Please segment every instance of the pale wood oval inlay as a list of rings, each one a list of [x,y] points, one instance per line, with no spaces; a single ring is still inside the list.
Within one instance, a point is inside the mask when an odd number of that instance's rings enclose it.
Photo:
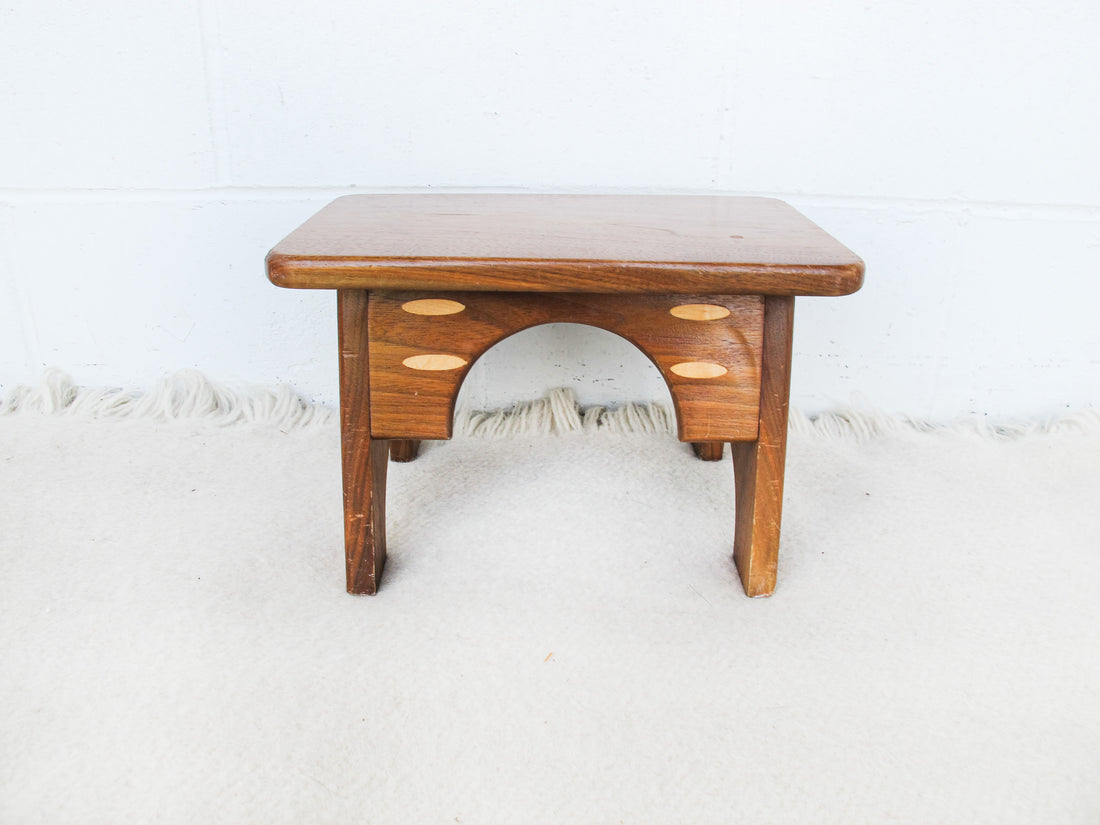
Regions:
[[[670,310],[670,314],[678,318],[697,321],[709,321],[728,317],[731,313],[729,309],[722,306],[710,304],[686,304],[674,307]]]
[[[460,302],[447,299],[432,298],[430,299],[420,299],[407,302],[402,305],[403,310],[411,314],[426,316],[439,316],[455,314],[465,310],[466,306]]]
[[[724,367],[718,364],[710,362],[682,362],[674,365],[670,368],[672,372],[682,377],[696,379],[704,379],[715,378],[725,374],[729,371]]]
[[[468,364],[466,360],[458,356],[446,354],[423,354],[405,358],[402,362],[404,366],[417,370],[432,371],[443,371],[456,369]]]

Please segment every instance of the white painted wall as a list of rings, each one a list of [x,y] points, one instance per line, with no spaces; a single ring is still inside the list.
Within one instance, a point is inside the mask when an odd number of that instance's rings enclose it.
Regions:
[[[80,383],[148,386],[167,371],[193,366],[223,380],[289,381],[309,396],[331,402],[337,397],[333,295],[275,289],[263,278],[262,257],[275,242],[328,200],[351,191],[442,190],[705,192],[773,195],[794,203],[868,261],[867,286],[854,297],[799,301],[793,398],[808,412],[857,399],[880,408],[943,418],[972,411],[1021,416],[1100,405],[1100,104],[1100,4],[1091,1],[791,0],[529,2],[525,0],[319,0],[306,4],[217,0],[12,0],[0,11],[0,384],[33,383],[47,364],[67,368]],[[590,403],[660,397],[665,392],[641,354],[596,331],[545,327],[507,341],[476,366],[465,391],[472,403],[497,404],[569,383]]]

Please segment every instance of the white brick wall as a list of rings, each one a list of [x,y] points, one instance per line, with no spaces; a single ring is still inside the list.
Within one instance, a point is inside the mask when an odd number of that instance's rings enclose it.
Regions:
[[[751,193],[783,196],[868,260],[867,286],[854,297],[798,302],[794,402],[810,411],[860,397],[878,407],[941,417],[972,411],[1018,416],[1100,404],[1100,229],[1099,6],[1091,2],[818,2],[590,0],[583,2],[317,0],[306,5],[233,0],[178,2],[16,0],[0,10],[0,385],[33,382],[46,364],[67,368],[80,383],[147,386],[166,371],[195,366],[222,380],[290,381],[309,396],[332,401],[337,391],[332,295],[279,290],[266,283],[261,265],[267,249],[324,202],[349,191],[492,188],[532,191],[618,190]],[[476,366],[465,388],[474,403],[498,403],[569,383],[589,403],[657,397],[664,391],[642,355],[604,334],[564,327],[538,329],[504,343]]]

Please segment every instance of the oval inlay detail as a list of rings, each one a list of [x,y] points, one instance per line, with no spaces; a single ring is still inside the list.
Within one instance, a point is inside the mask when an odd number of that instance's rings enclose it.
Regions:
[[[427,371],[443,371],[457,369],[467,364],[466,360],[458,356],[446,354],[424,354],[408,357],[403,360],[403,365],[411,369]]]
[[[708,304],[684,304],[670,309],[670,314],[678,318],[697,321],[706,321],[715,320],[727,317],[731,314],[729,309],[723,306]]]
[[[729,371],[724,367],[718,364],[710,362],[682,362],[674,365],[670,368],[672,372],[682,377],[696,379],[706,379],[715,378],[725,374]]]
[[[411,314],[426,316],[441,316],[459,313],[465,310],[466,306],[459,302],[447,299],[432,298],[430,299],[420,299],[407,302],[402,305],[403,310]]]

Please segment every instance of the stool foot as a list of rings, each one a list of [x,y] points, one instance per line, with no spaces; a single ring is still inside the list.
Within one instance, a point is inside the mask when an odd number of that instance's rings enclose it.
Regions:
[[[360,446],[361,453],[351,458],[352,467],[345,471],[344,509],[345,513],[345,552],[347,589],[349,593],[373,595],[377,592],[386,558],[385,519],[385,493],[389,446],[388,442],[375,440]]]
[[[724,451],[725,442],[692,442],[691,445],[695,455],[701,460],[706,461],[718,461],[722,459]]]
[[[390,460],[401,463],[405,463],[413,461],[418,455],[421,442],[416,439],[402,439],[390,441]]]
[[[784,479],[794,301],[793,296],[770,297],[766,299],[765,310],[759,431],[756,441],[731,443],[736,488],[734,558],[746,594],[751,597],[770,596],[776,585]]]
[[[777,575],[779,534],[779,511],[782,493],[782,474],[777,485],[774,476],[774,451],[762,450],[758,442],[732,444],[736,492],[734,560],[746,594],[751,597],[770,596],[774,591]]]
[[[354,594],[374,594],[377,590],[386,557],[385,528],[385,492],[390,442],[371,438],[368,378],[367,292],[362,290],[338,290],[338,309],[340,357],[341,430],[347,591]]]

